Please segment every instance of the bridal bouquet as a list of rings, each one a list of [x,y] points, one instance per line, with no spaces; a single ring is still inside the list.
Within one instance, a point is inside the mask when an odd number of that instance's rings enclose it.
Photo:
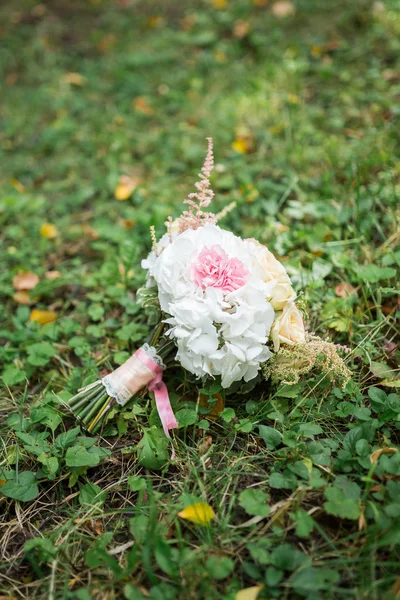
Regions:
[[[285,268],[267,248],[254,239],[243,239],[220,227],[217,222],[233,207],[228,207],[218,215],[206,211],[213,197],[209,179],[213,166],[212,140],[208,137],[208,152],[194,192],[184,202],[189,206],[177,220],[169,219],[166,232],[158,242],[152,227],[153,249],[141,265],[147,272],[146,288],[141,291],[144,305],[150,301],[158,303],[161,317],[149,342],[140,348],[122,365],[109,375],[82,389],[66,403],[87,430],[94,432],[99,430],[108,411],[114,403],[122,405],[145,388],[154,393],[156,404],[166,436],[178,425],[172,410],[163,376],[169,362],[174,361],[198,378],[219,378],[222,388],[228,388],[236,382],[255,380],[259,373],[276,381],[292,383],[315,366],[323,366],[328,375],[348,379],[348,373],[333,344],[306,335],[302,315],[295,302],[296,296]]]

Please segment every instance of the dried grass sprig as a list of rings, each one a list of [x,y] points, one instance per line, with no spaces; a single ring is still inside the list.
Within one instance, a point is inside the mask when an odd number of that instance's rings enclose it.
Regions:
[[[336,383],[340,382],[344,389],[351,377],[351,373],[338,353],[338,349],[335,344],[323,340],[317,336],[307,334],[306,343],[288,347],[282,347],[262,368],[263,375],[267,379],[271,378],[274,383],[280,383],[292,385],[297,383],[303,375],[309,373],[314,369],[326,375],[331,381]]]

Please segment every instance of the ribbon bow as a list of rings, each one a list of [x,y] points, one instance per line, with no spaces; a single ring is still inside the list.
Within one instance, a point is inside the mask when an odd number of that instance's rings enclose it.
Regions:
[[[147,385],[147,389],[154,393],[157,410],[166,436],[170,438],[169,431],[178,427],[178,423],[173,412],[169,398],[168,391],[166,386],[162,379],[163,368],[159,365],[140,348],[136,351],[135,356],[155,375]],[[172,459],[174,456],[174,451],[173,453]]]

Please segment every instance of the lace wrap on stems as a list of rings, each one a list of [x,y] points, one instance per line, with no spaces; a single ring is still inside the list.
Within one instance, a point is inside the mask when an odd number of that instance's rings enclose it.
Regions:
[[[114,371],[108,375],[104,377],[101,381],[108,395],[116,400],[119,405],[124,406],[129,400],[133,396],[145,387],[148,387],[158,373],[163,371],[165,366],[161,358],[157,354],[156,349],[148,344],[145,344],[137,351],[124,363]]]

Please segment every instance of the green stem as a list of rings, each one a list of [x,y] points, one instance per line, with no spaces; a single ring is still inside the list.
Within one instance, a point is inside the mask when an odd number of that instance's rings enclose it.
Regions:
[[[71,409],[74,410],[79,406],[89,401],[97,395],[101,389],[104,389],[102,383],[98,382],[100,384],[95,387],[89,391],[89,390],[83,395],[78,395],[71,398],[68,404]]]
[[[103,420],[106,414],[111,407],[114,399],[108,396],[105,403],[101,409],[91,423],[87,426],[87,430],[92,433],[96,433],[100,428],[102,426]]]
[[[97,403],[104,395],[104,387],[95,397],[88,402],[82,410],[74,414],[82,421],[84,421],[84,420],[88,414]]]
[[[81,417],[81,419],[85,425],[85,427],[89,423],[93,416],[97,413],[104,402],[108,397],[106,393],[103,393],[98,400],[93,406],[89,412],[87,413],[83,419]]]

